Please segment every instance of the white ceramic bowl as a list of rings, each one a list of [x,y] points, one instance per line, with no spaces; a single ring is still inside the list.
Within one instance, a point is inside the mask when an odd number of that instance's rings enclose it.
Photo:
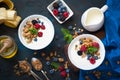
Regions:
[[[50,5],[49,4],[47,8],[49,12],[53,15],[56,20],[61,24],[68,20],[69,18],[73,16],[74,13],[73,12],[63,0],[57,0],[53,1]],[[69,12],[69,16],[63,21],[61,21],[54,15],[52,11],[53,7],[53,5],[55,2],[59,2],[57,1],[61,1],[64,7],[65,6],[66,7],[68,12]]]
[[[100,67],[100,63],[101,65],[105,57],[105,49],[103,44],[100,39],[93,35],[89,34],[83,34],[81,35],[80,35],[74,39],[73,39],[68,48],[68,56],[73,65],[74,65],[78,68],[84,70],[89,70],[97,68],[99,65]],[[78,55],[76,50],[75,49],[75,45],[78,44],[79,45],[80,44],[79,39],[81,38],[91,38],[95,41],[99,43],[100,49],[99,48],[100,55],[100,59],[96,60],[95,64],[91,64],[89,61],[88,59],[87,61],[87,57],[83,58],[80,58],[82,57]]]
[[[24,46],[30,49],[35,50],[43,49],[44,48],[50,44],[54,37],[54,27],[52,23],[47,17],[40,15],[33,15],[29,16],[22,21],[19,27],[18,31],[18,35],[21,42]],[[42,37],[38,37],[36,38],[39,40],[35,41],[33,39],[31,43],[27,43],[24,37],[23,36],[23,30],[24,26],[28,20],[35,19],[35,18],[39,18],[41,22],[44,22],[44,24],[46,28],[46,29],[41,32],[43,32],[43,36]]]

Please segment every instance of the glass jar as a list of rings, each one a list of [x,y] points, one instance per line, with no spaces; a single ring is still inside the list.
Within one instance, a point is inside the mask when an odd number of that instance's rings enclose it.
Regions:
[[[11,58],[16,54],[18,49],[16,44],[14,40],[13,41],[13,37],[12,39],[11,37],[6,35],[2,35],[1,37],[0,35],[0,56],[4,58]]]

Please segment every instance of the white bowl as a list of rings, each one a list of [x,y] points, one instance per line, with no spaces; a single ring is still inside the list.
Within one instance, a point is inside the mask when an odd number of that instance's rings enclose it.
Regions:
[[[18,31],[18,35],[21,42],[24,46],[30,49],[35,50],[43,49],[44,48],[50,44],[54,37],[54,27],[52,23],[47,17],[40,15],[33,15],[29,16],[22,21],[19,27]],[[43,23],[44,21],[44,24],[46,28],[46,29],[41,32],[43,32],[43,36],[41,37],[37,37],[37,41],[32,40],[32,42],[31,43],[27,43],[25,39],[22,34],[23,34],[23,30],[24,26],[28,20],[35,19],[35,18],[39,18]]]
[[[68,48],[68,56],[73,65],[74,65],[78,68],[84,70],[89,70],[97,68],[99,65],[100,67],[100,65],[103,61],[105,57],[105,49],[103,44],[100,39],[93,35],[89,34],[84,34],[80,35],[74,39],[73,39]],[[99,48],[100,55],[100,59],[96,60],[95,64],[91,64],[89,61],[88,59],[87,61],[87,57],[83,58],[80,58],[82,57],[78,55],[76,49],[75,51],[75,46],[76,44],[80,44],[79,39],[82,38],[91,38],[95,41],[99,43],[100,49]]]
[[[53,1],[50,5],[49,4],[47,8],[49,12],[53,15],[56,20],[61,24],[68,20],[69,18],[73,16],[74,13],[73,12],[63,0],[57,0]],[[59,2],[57,1],[61,1],[64,7],[65,6],[66,7],[68,12],[69,12],[69,16],[63,21],[61,21],[54,15],[52,11],[53,7],[53,5],[55,2]]]

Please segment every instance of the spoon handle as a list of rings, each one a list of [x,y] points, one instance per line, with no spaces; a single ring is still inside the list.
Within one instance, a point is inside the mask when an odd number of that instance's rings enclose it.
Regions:
[[[34,74],[34,77],[39,78],[36,80],[40,79],[38,80],[42,80],[40,77],[31,70],[32,71],[30,71],[33,76]]]
[[[44,72],[45,71],[41,70],[42,74],[46,77],[47,80],[50,80]]]

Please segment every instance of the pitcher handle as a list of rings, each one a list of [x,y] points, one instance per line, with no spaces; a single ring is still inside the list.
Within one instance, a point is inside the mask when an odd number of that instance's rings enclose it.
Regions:
[[[101,9],[102,12],[104,13],[108,8],[107,4],[106,6],[105,4]]]

